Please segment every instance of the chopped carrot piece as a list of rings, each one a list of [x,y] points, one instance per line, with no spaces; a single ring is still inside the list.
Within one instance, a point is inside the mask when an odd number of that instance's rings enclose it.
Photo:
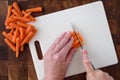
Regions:
[[[13,6],[20,15],[21,17],[22,15],[22,13],[16,1],[15,3],[14,1]]]
[[[20,41],[19,37],[16,39],[16,56],[18,59],[19,53]]]
[[[82,43],[84,41],[80,33],[77,33],[77,35],[79,38]]]
[[[15,46],[15,45],[6,38],[4,40],[8,45],[14,52],[16,51]]]
[[[26,10],[26,12],[38,12],[42,11],[42,8],[41,7],[37,7],[35,8],[31,8]]]

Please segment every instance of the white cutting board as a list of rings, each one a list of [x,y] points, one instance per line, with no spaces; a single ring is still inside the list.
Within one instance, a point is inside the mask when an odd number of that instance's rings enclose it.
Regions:
[[[95,68],[99,68],[115,64],[118,62],[117,59],[115,50],[112,39],[107,20],[102,2],[101,1],[97,1],[97,2],[92,3],[81,6],[76,7],[61,11],[57,12],[42,16],[36,17],[36,21],[30,23],[33,25],[37,28],[38,31],[34,37],[30,42],[29,44],[31,52],[32,57],[37,75],[38,79],[39,80],[41,80],[44,76],[44,71],[43,60],[39,60],[37,55],[34,43],[36,40],[40,42],[41,47],[43,55],[44,55],[46,51],[56,38],[62,33],[66,31],[72,31],[71,23],[75,25],[77,29],[81,34],[83,36],[85,43],[84,48],[89,52],[89,56],[91,61],[95,67]],[[66,77],[69,76],[84,72],[85,72],[85,70],[82,61],[81,53],[81,49],[79,48],[73,58],[69,66],[68,70],[66,74]],[[48,67],[49,69],[49,66]]]

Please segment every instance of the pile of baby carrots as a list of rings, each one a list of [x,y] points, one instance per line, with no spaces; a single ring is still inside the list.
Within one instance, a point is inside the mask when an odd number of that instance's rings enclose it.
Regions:
[[[37,31],[33,25],[28,24],[28,22],[33,21],[35,21],[35,17],[34,17],[30,14],[33,12],[38,12],[42,11],[42,8],[40,7],[32,8],[24,10],[21,10],[18,5],[17,2],[12,3],[14,4],[8,6],[8,12],[6,18],[5,25],[8,32],[4,31],[2,33],[5,37],[4,41],[5,41],[12,50],[16,53],[16,56],[18,59],[20,51],[23,51],[24,49],[24,44],[29,42],[33,36],[34,36]]]
[[[74,41],[72,45],[72,48],[79,48],[82,44],[83,47],[84,43],[84,42],[83,38],[80,33],[75,34],[74,30],[72,33],[71,31],[71,35],[74,39]],[[79,41],[78,39],[79,37]],[[80,39],[80,43],[79,42]],[[79,44],[81,43],[81,45]],[[76,35],[77,35],[77,36],[76,37]],[[77,37],[78,37],[78,38],[77,39]]]

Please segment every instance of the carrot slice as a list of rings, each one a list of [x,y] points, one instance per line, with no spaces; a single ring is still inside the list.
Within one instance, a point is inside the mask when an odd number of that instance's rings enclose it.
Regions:
[[[16,50],[15,45],[12,43],[6,38],[4,40],[8,45],[15,53]]]
[[[8,8],[7,16],[6,18],[7,20],[10,16],[12,11],[12,5],[9,5]]]
[[[38,12],[42,11],[42,8],[41,7],[38,7],[34,8],[26,9],[26,12]]]
[[[16,39],[16,56],[18,59],[19,53],[20,41],[19,37]]]
[[[13,16],[13,18],[19,20],[23,22],[30,22],[31,20],[27,18],[23,17],[15,16]]]
[[[20,15],[15,9],[12,9],[12,13],[17,16],[21,16]]]
[[[13,6],[20,15],[21,17],[22,15],[22,13],[16,1],[15,3],[14,1]]]

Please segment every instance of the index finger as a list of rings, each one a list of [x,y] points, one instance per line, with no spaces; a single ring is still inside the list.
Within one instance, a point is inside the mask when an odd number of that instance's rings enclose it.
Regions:
[[[86,50],[83,49],[82,51],[83,59],[83,63],[87,72],[87,73],[91,73],[94,72],[94,69],[90,61],[89,60],[88,54]]]

